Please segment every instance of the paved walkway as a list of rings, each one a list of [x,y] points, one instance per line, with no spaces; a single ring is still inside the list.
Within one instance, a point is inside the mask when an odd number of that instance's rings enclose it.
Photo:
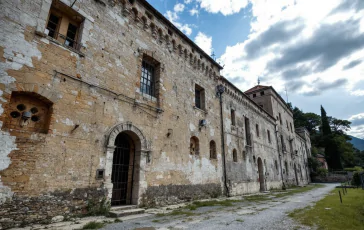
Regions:
[[[230,207],[219,206],[207,207],[201,207],[194,211],[183,209],[187,215],[169,215],[159,216],[153,215],[138,219],[124,221],[120,223],[110,224],[104,227],[105,230],[123,229],[144,230],[179,229],[204,229],[208,230],[219,229],[264,229],[275,230],[290,229],[294,230],[301,229],[311,229],[300,225],[286,215],[297,208],[302,208],[312,204],[321,199],[338,185],[336,184],[328,184],[321,188],[317,188],[307,192],[280,198],[274,198],[263,201],[245,201],[236,203]]]

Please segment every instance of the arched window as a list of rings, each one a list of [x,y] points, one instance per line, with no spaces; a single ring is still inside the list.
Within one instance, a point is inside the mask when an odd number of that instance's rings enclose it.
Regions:
[[[216,149],[216,144],[212,139],[210,142],[210,157],[211,159],[215,159],[217,158]]]
[[[237,156],[237,152],[235,148],[233,151],[233,161],[236,162],[238,161]]]
[[[49,126],[52,109],[52,102],[42,96],[35,93],[23,92],[12,92],[10,102],[8,109],[8,118],[6,122],[5,127],[12,129],[26,131],[31,132],[48,133]]]
[[[199,139],[196,137],[194,136],[190,138],[190,154],[193,155],[199,155]]]

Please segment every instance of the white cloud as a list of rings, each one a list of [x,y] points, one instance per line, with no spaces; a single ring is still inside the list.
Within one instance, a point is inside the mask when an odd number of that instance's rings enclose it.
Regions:
[[[180,19],[178,14],[184,11],[184,5],[179,3],[178,3],[174,6],[174,10],[172,11],[168,11],[165,13],[165,17],[171,22],[179,29],[188,36],[192,34],[192,25],[188,24],[184,24],[178,21]]]
[[[191,16],[197,15],[198,17],[199,13],[199,12],[197,8],[193,8],[189,11]]]
[[[198,32],[197,36],[195,38],[195,43],[203,50],[209,55],[212,53],[212,37],[205,34],[201,32]]]
[[[174,11],[177,12],[183,12],[185,7],[184,4],[178,3],[174,6]]]
[[[198,0],[196,1],[200,3],[200,7],[211,13],[220,13],[224,15],[225,16],[237,13],[242,9],[246,7],[248,3],[248,0],[202,0]]]
[[[191,0],[184,0],[185,5],[186,4],[189,4],[193,1]]]
[[[279,92],[290,85],[292,93],[317,95],[321,93],[320,88],[327,90],[338,86],[340,84],[325,84],[325,82],[344,82],[343,86],[347,85],[346,90],[357,96],[364,94],[363,90],[353,90],[354,85],[364,79],[364,62],[359,65],[357,60],[364,60],[364,48],[361,41],[357,49],[353,48],[350,52],[346,50],[330,49],[326,41],[331,40],[331,45],[338,47],[348,47],[341,43],[344,39],[340,40],[334,32],[332,36],[322,36],[330,33],[329,28],[345,28],[350,33],[351,28],[356,39],[364,35],[364,20],[362,16],[364,11],[358,4],[358,10],[350,10],[331,13],[343,1],[339,0],[322,1],[312,0],[250,0],[254,19],[251,23],[251,31],[247,39],[232,46],[227,46],[225,52],[218,60],[225,65],[222,74],[244,90],[254,86],[258,77],[262,77],[262,84],[273,85]],[[197,0],[207,9],[206,3],[211,3],[209,10],[213,12],[220,11],[212,7],[212,1]],[[360,30],[352,29],[358,21],[360,25]],[[239,7],[232,11],[225,10],[225,14],[236,12]],[[356,66],[347,70],[348,63]],[[300,49],[300,47],[307,46],[308,49]],[[241,7],[246,7],[245,3],[241,3]],[[290,53],[294,58],[287,57]],[[353,2],[362,0],[350,0]],[[316,87],[319,81],[320,87]],[[346,82],[341,80],[346,78]],[[234,3],[231,1],[228,5]]]
[[[364,140],[364,113],[359,113],[361,114],[354,115],[349,118],[349,122],[350,120],[352,122],[351,129],[352,130],[348,131],[348,134],[359,138],[363,138]]]

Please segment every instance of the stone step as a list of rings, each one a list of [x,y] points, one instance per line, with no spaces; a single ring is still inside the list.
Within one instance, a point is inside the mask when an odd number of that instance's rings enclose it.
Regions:
[[[117,211],[124,210],[135,209],[138,207],[135,205],[122,205],[120,206],[112,206],[110,210],[111,211]]]
[[[142,214],[145,212],[145,209],[144,209],[136,208],[138,209],[134,209],[120,210],[110,211],[109,213],[111,217],[122,217],[131,215]]]

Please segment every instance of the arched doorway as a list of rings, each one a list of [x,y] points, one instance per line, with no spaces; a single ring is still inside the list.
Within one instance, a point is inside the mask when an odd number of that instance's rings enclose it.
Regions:
[[[265,186],[264,171],[263,164],[261,159],[259,156],[258,161],[258,167],[259,177],[260,187],[260,191],[265,191]]]
[[[150,157],[151,153],[150,148],[150,144],[140,130],[130,122],[116,125],[109,131],[106,146],[105,180],[105,186],[108,190],[108,198],[113,206],[118,205],[129,205],[127,204],[139,205],[141,201],[141,197],[140,196],[146,188],[145,183],[145,167],[150,161]]]
[[[294,168],[296,183],[296,185],[299,185],[298,177],[297,173],[297,169],[296,164],[294,164]]]
[[[111,177],[111,181],[113,185],[111,203],[111,205],[124,205],[132,203],[133,195],[133,188],[135,165],[135,146],[133,141],[125,132],[118,134],[115,140],[115,148],[113,156],[113,161]]]

